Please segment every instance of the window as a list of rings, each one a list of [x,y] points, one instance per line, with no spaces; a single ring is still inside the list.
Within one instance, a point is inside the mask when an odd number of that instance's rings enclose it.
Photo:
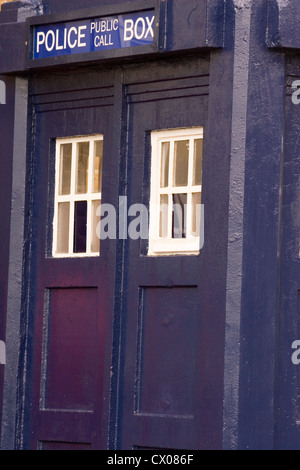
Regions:
[[[205,212],[201,212],[202,172],[203,138],[203,128],[193,128],[189,129],[179,129],[171,131],[152,132],[151,196],[150,201],[150,224],[149,255],[192,254],[198,254],[200,250],[200,241],[203,242],[203,235],[202,231]]]
[[[100,240],[97,234],[97,226],[100,221],[100,213],[102,182],[103,142],[103,135],[66,139],[58,139],[56,143],[56,172],[55,195],[53,251],[53,256],[57,257],[94,256],[99,255],[100,247]]]

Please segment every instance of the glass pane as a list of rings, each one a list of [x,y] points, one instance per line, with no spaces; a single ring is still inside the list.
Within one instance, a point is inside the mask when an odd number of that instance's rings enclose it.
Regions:
[[[102,176],[103,154],[103,141],[96,141],[95,144],[94,166],[93,171],[93,193],[100,193],[102,190]]]
[[[185,141],[181,141],[175,142],[175,153],[174,157],[175,157],[174,163],[175,187],[183,186],[188,186],[188,178],[189,156],[189,140]]]
[[[60,148],[60,171],[59,194],[62,195],[66,195],[70,194],[71,188],[71,176],[72,154],[72,144],[62,144]]]
[[[100,219],[100,211],[101,201],[92,201],[92,223],[91,228],[92,226],[91,243],[91,252],[95,253],[99,253],[100,249],[100,231],[99,227]]]
[[[88,176],[89,154],[89,142],[84,142],[82,143],[78,143],[77,148],[77,161],[76,184],[76,194],[83,194],[87,193],[88,187]]]
[[[58,203],[58,211],[57,234],[57,247],[56,252],[59,254],[67,254],[69,251],[69,226],[70,206],[70,202]]]
[[[163,144],[162,142],[161,159],[161,181],[160,186],[161,188],[165,188],[169,186],[169,163],[170,147],[170,143],[168,142],[164,142]]]
[[[177,239],[186,239],[186,226],[187,204],[187,194],[173,194],[173,215],[172,234],[172,238]]]
[[[201,212],[201,193],[194,193],[196,194],[192,194],[192,235],[199,238],[200,234]]]
[[[74,253],[86,253],[86,244],[87,222],[87,201],[75,201],[74,224],[74,245],[73,247]]]
[[[168,236],[168,206],[169,208],[168,201],[168,195],[161,195],[160,202],[160,218],[159,237],[162,238],[167,238]]]
[[[203,139],[196,139],[194,143],[194,158],[193,179],[193,184],[196,185],[202,185],[202,166],[203,146]]]

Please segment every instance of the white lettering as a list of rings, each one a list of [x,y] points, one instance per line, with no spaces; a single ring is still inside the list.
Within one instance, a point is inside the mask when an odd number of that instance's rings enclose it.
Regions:
[[[129,19],[124,21],[124,41],[129,41],[133,39],[134,35],[134,24],[133,20]]]
[[[145,20],[143,17],[139,17],[135,22],[131,19],[125,20],[124,25],[124,41],[130,41],[134,38],[141,40],[147,38],[149,35],[154,38],[154,32],[153,25],[155,17],[153,15],[150,19],[148,16]]]
[[[97,36],[95,37],[94,44],[96,48],[103,46],[109,46],[113,45],[111,34],[107,35],[105,35]]]
[[[297,80],[293,82],[292,87],[293,88],[297,88],[297,89],[292,95],[292,100],[293,104],[298,105],[300,104],[300,81],[298,80]]]
[[[145,20],[142,18],[138,18],[137,22],[136,20],[134,31],[136,39],[140,40],[144,37],[146,29],[146,27]],[[140,29],[142,31],[139,33]]]
[[[39,54],[40,50],[40,46],[45,43],[46,36],[44,32],[38,32],[37,35],[37,51]]]
[[[92,35],[93,32],[98,33],[104,33],[106,32],[117,31],[119,27],[119,20],[117,19],[111,20],[113,19],[109,20],[104,20],[96,22],[93,22],[92,21],[90,31]]]
[[[60,47],[59,42],[59,29],[57,29],[56,32],[56,50],[63,50],[64,48],[64,47],[62,44]]]
[[[1,80],[0,83],[0,103],[1,105],[5,105],[6,103],[6,86],[5,82]]]
[[[86,39],[86,34],[82,32],[84,31],[88,28],[87,27],[85,24],[84,26],[80,26],[78,30],[78,47],[86,47],[86,42],[81,42],[82,39]]]
[[[116,210],[112,205],[108,204],[101,204],[96,211],[96,215],[101,217],[101,221],[97,224],[96,231],[97,236],[101,240],[112,239],[116,239]]]
[[[93,38],[94,47],[106,47],[115,45],[112,32],[119,30],[119,18],[112,18],[110,19],[103,19],[91,21],[89,25],[81,25],[75,24],[75,26],[68,25],[65,27],[53,27],[47,31],[38,31],[36,35],[36,54],[40,54],[43,48],[48,52],[59,51],[77,48],[86,48],[89,44],[88,35],[91,34]],[[135,39],[139,41],[150,36],[154,37],[154,29],[153,25],[155,18],[153,15],[152,17],[139,17],[135,20],[131,19],[124,19],[124,42]]]
[[[292,349],[293,349],[297,350],[293,353],[292,358],[292,363],[295,365],[299,365],[300,363],[300,341],[294,341],[292,345]]]
[[[150,33],[151,37],[154,37],[154,34],[153,25],[155,17],[153,16],[150,21],[149,17],[146,17],[148,28],[147,32],[146,33],[145,38],[147,38]]]
[[[6,347],[4,342],[2,341],[0,341],[0,364],[5,365],[6,363]]]
[[[55,35],[54,31],[50,30],[49,30],[46,35],[45,44],[47,51],[51,52],[54,49],[55,45]],[[51,41],[52,38],[52,43],[49,43],[49,38]],[[50,38],[51,36],[51,39]]]
[[[136,217],[130,224],[128,230],[129,239],[136,240],[140,239],[147,240],[148,238],[149,229],[148,224],[148,210],[144,205],[140,204],[134,204],[129,208],[128,215],[131,217]],[[136,215],[139,214],[139,216]]]
[[[67,49],[67,36],[68,32],[66,27],[64,30],[64,49]]]
[[[76,33],[77,35],[77,29],[74,27],[70,28],[70,29],[68,33],[68,46],[72,49],[76,47],[77,45],[77,38],[72,44],[71,39],[71,35],[72,33]]]
[[[118,30],[119,26],[119,20],[117,19],[116,18],[113,22],[113,28],[116,32]]]

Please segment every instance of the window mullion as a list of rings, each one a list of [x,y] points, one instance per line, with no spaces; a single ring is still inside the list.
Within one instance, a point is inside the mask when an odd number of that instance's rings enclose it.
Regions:
[[[189,150],[189,162],[188,177],[187,198],[187,209],[186,207],[187,212],[186,217],[187,225],[186,230],[187,228],[187,238],[191,238],[192,228],[192,192],[194,164],[194,139],[190,139]]]
[[[69,254],[72,255],[74,251],[74,225],[75,197],[76,183],[77,161],[77,142],[73,142],[72,147],[72,157],[71,180],[71,184],[70,207],[70,222],[69,231],[70,229],[69,238]]]
[[[93,173],[95,154],[95,141],[91,139],[90,146],[89,164],[88,175],[88,194],[91,194],[93,189]]]
[[[193,184],[193,170],[194,152],[194,139],[190,139],[189,144],[189,159],[188,178],[188,185],[190,188]]]
[[[71,196],[74,196],[75,194],[76,175],[77,165],[77,142],[74,142],[72,145],[72,158],[71,177]]]
[[[92,227],[92,207],[91,196],[93,188],[93,173],[95,154],[95,143],[94,139],[90,141],[89,163],[88,174],[88,182],[87,205],[87,221],[86,244],[86,249],[87,253],[91,253]]]
[[[186,232],[188,240],[191,236],[192,230],[192,194],[190,190],[191,189],[188,189],[187,198],[187,203],[186,212],[187,210],[186,217]]]
[[[175,140],[171,138],[170,143],[170,156],[169,163],[170,167],[169,172],[169,183],[168,210],[168,239],[172,240],[173,222],[173,198],[174,176],[174,161],[175,157],[174,153],[175,149]]]
[[[61,144],[57,142],[56,143],[56,152],[55,173],[55,202],[54,217],[53,228],[54,226],[53,235],[53,253],[56,253],[57,249],[58,239],[58,207],[59,199],[58,201],[59,190],[61,166]]]
[[[92,235],[91,237],[92,225],[92,203],[90,197],[87,201],[87,223],[86,242],[86,251],[88,255],[91,251],[91,243]]]
[[[174,156],[175,142],[173,138],[170,142],[170,152],[169,167],[170,165],[169,172],[169,188],[172,188],[174,185],[174,164],[175,154]]]
[[[70,204],[70,213],[69,218],[70,216],[69,231],[69,255],[72,255],[74,251],[74,224],[75,216],[74,218],[75,205],[74,200],[72,201],[71,199]]]

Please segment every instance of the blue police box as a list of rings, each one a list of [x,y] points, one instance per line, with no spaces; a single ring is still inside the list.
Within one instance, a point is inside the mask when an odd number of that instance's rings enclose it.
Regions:
[[[300,5],[297,0],[133,0],[126,2],[107,0],[30,0],[4,3],[0,15],[0,195],[2,224],[0,250],[0,438],[2,450],[112,450],[151,451],[158,455],[192,455],[195,450],[255,450],[300,449],[299,300],[299,175],[299,76],[299,29]]]

